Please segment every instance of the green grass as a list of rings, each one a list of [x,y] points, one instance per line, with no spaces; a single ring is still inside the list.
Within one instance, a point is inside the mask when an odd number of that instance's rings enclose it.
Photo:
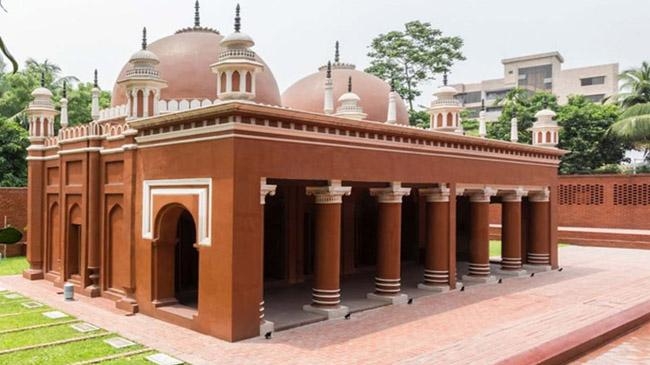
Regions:
[[[157,352],[155,351],[151,351],[129,357],[117,359],[109,361],[102,362],[101,365],[118,365],[122,364],[137,365],[149,365],[153,364],[145,358]]]
[[[31,301],[26,298],[17,299],[11,300],[7,302],[3,302],[0,305],[0,316],[16,313],[30,312],[30,311],[46,309],[46,306],[31,309],[27,308],[21,304]],[[4,299],[4,296],[0,295],[0,298]],[[7,317],[0,317],[0,322],[2,319]]]
[[[58,319],[51,319],[44,316],[41,311],[36,312],[34,311],[30,311],[14,316],[0,317],[0,331],[3,330],[15,329],[25,327],[36,325],[54,323],[68,321],[74,319],[73,317],[66,317]],[[40,307],[39,309],[44,309],[44,307]],[[0,364],[2,364],[1,360]]]
[[[19,364],[23,365],[34,364],[62,365],[80,361],[88,360],[131,351],[143,348],[143,345],[136,345],[120,349],[116,349],[103,342],[105,339],[113,337],[110,333],[105,336],[56,346],[40,348],[16,352],[4,355],[0,355],[0,364]]]
[[[490,257],[497,256],[501,256],[501,241],[499,240],[490,240],[489,245],[489,255]],[[569,244],[563,243],[559,243],[558,246],[559,248],[569,246]]]
[[[28,262],[24,256],[14,257],[4,258],[0,260],[0,276],[17,275],[21,274],[24,270],[28,268]]]
[[[4,334],[0,337],[0,350],[4,350],[14,348],[40,344],[74,338],[84,337],[102,333],[106,333],[106,331],[100,329],[100,330],[89,332],[85,334],[78,332],[69,326],[71,324],[63,324],[55,326],[23,331]]]

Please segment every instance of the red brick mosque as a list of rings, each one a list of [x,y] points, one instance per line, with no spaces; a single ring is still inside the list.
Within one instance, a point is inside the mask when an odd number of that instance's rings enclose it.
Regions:
[[[116,80],[111,107],[100,111],[97,86],[93,91],[92,121],[85,125],[68,126],[66,96],[55,106],[48,88],[36,88],[29,109],[28,267],[23,276],[31,280],[48,280],[58,287],[70,281],[79,295],[113,299],[117,308],[142,313],[229,341],[243,340],[273,330],[273,319],[264,312],[274,304],[269,295],[279,287],[307,287],[311,298],[286,310],[319,314],[329,319],[344,317],[349,311],[350,294],[340,288],[352,277],[363,277],[369,289],[358,299],[396,304],[407,302],[402,276],[407,266],[422,271],[414,289],[442,292],[473,283],[487,283],[505,275],[524,275],[527,271],[557,268],[557,170],[562,151],[557,149],[557,125],[550,110],[541,111],[533,129],[533,145],[463,135],[454,88],[442,85],[430,105],[431,129],[409,127],[406,105],[387,83],[340,60],[338,52],[331,62],[313,59],[315,73],[302,78],[281,94],[270,68],[254,50],[254,39],[243,31],[238,6],[234,31],[227,36],[199,24],[198,3],[195,25],[147,45],[146,33],[140,50],[133,54]],[[497,269],[489,262],[489,204],[501,204],[503,254]],[[55,128],[54,119],[60,113],[61,128]]]

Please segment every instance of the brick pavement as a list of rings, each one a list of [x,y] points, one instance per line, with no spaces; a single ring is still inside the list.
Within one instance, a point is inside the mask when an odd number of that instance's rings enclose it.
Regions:
[[[505,279],[504,283],[469,287],[463,292],[459,291],[419,298],[411,305],[391,306],[354,314],[351,320],[327,321],[275,333],[271,341],[258,338],[232,344],[159,321],[143,315],[128,317],[113,309],[112,302],[105,299],[80,298],[72,303],[63,302],[49,282],[30,282],[18,277],[0,277],[0,286],[15,290],[90,322],[195,364],[395,364],[490,364],[533,348],[539,344],[569,333],[650,299],[650,271],[646,269],[650,258],[650,251],[570,246],[559,249],[563,271],[542,273],[529,277]]]

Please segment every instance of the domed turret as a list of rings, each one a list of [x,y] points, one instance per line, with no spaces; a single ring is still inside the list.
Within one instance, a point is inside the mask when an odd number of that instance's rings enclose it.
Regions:
[[[256,93],[256,74],[262,71],[264,67],[261,63],[256,61],[256,57],[255,52],[250,49],[255,43],[251,37],[241,31],[240,4],[236,6],[235,31],[221,41],[221,46],[224,50],[220,53],[218,62],[211,65],[212,72],[217,75],[217,94],[220,100],[251,100],[255,99]]]
[[[536,121],[531,129],[532,135],[533,145],[545,147],[556,147],[559,141],[558,136],[560,128],[555,120],[552,119],[556,116],[556,113],[546,107],[545,109],[538,111],[535,115]]]
[[[439,87],[434,93],[436,99],[431,102],[431,106],[429,109],[429,113],[431,117],[430,122],[430,130],[457,133],[462,133],[462,126],[460,122],[460,111],[462,108],[460,102],[453,97],[457,94],[456,89],[447,85],[447,74],[445,73],[443,77],[443,86]]]
[[[357,70],[354,64],[341,62],[337,46],[334,61],[331,65],[332,101],[336,100],[347,91],[348,78],[352,77],[354,81],[354,93],[360,97],[359,105],[367,115],[367,120],[381,122],[386,122],[389,106],[387,95],[391,92],[389,84],[373,75]],[[323,80],[327,80],[327,65],[323,65],[317,72],[307,76],[293,84],[283,93],[282,98],[283,105],[294,109],[317,113],[326,113],[326,92],[324,92]],[[408,111],[402,99],[396,95],[396,124],[408,124]]]
[[[29,105],[26,111],[29,123],[29,137],[32,144],[42,142],[43,138],[47,137],[54,136],[54,118],[57,114],[52,99],[52,93],[49,89],[45,88],[45,77],[44,73],[41,73],[41,82],[40,87],[36,88],[31,94],[34,99]]]
[[[360,120],[364,119],[368,116],[359,105],[360,97],[352,91],[352,77],[349,77],[348,82],[348,91],[344,94],[339,97],[338,101],[340,105],[335,115],[338,116],[347,118]]]

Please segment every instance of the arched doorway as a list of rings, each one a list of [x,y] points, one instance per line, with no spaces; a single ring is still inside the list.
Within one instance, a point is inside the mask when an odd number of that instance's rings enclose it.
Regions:
[[[192,214],[180,204],[172,204],[162,209],[158,216],[156,229],[157,237],[153,243],[153,303],[159,307],[179,303],[187,306],[198,307],[199,254],[196,246],[196,225]]]

